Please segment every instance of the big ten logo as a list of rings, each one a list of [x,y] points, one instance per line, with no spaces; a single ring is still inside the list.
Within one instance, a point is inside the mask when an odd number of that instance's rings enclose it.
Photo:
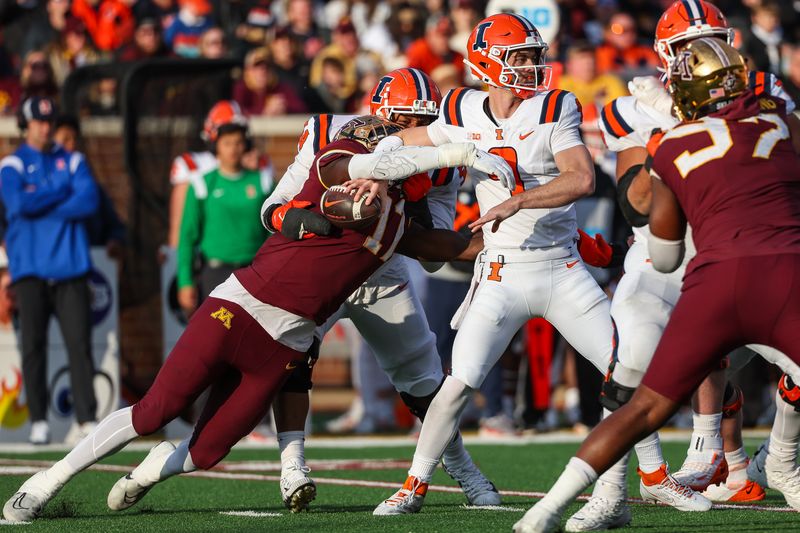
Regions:
[[[92,320],[92,325],[96,326],[102,322],[108,315],[113,303],[113,294],[111,286],[107,278],[101,273],[93,269],[90,272],[88,281],[90,292],[90,297]]]

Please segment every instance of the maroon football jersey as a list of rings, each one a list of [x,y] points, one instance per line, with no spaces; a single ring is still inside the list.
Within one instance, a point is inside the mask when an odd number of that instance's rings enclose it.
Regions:
[[[321,324],[373,273],[392,255],[405,229],[405,216],[399,190],[391,190],[390,201],[384,201],[381,206],[381,215],[375,223],[358,231],[345,229],[337,236],[319,236],[295,242],[277,233],[265,242],[256,255],[251,265],[236,271],[235,275],[249,293],[259,300]],[[310,210],[320,214],[319,203],[325,189],[319,178],[317,170],[343,157],[368,152],[360,143],[344,139],[329,144],[316,155],[307,180],[295,200],[312,202]]]
[[[687,274],[704,264],[738,257],[785,253],[800,253],[800,160],[793,150],[782,101],[769,96],[757,96],[750,91],[718,112],[697,121],[680,124],[664,135],[655,154],[652,169],[675,194],[691,226],[697,255],[687,268]]]

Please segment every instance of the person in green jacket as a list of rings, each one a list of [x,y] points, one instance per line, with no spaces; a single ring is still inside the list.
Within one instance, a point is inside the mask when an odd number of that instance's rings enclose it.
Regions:
[[[214,147],[218,165],[216,169],[204,175],[202,181],[192,184],[187,192],[181,223],[177,262],[178,303],[189,317],[204,298],[236,269],[249,264],[269,234],[260,222],[260,207],[274,187],[271,179],[263,179],[259,171],[248,170],[243,167],[242,160],[250,142],[245,125],[232,123],[221,126],[218,130]],[[202,266],[196,276],[194,269],[195,259],[199,253]]]

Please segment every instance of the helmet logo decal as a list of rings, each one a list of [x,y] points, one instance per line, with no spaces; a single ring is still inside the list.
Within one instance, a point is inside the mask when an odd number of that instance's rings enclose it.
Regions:
[[[382,102],[383,95],[382,94],[387,85],[394,79],[390,76],[384,76],[379,82],[377,87],[374,92],[372,99],[372,103],[379,104]]]
[[[475,42],[472,46],[472,50],[475,51],[486,49],[488,47],[488,43],[485,39],[485,33],[488,28],[493,24],[493,20],[479,24],[477,30]]]
[[[681,80],[688,81],[693,80],[693,76],[692,71],[688,63],[692,53],[688,51],[684,51],[673,61],[672,70],[673,74],[679,74]]]

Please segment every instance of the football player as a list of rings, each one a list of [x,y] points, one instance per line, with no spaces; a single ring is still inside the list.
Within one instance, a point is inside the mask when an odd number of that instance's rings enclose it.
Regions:
[[[596,426],[548,494],[513,527],[515,532],[548,532],[558,530],[562,511],[635,443],[664,424],[733,348],[752,343],[771,345],[789,355],[792,368],[800,361],[800,330],[795,326],[800,318],[800,195],[800,174],[786,119],[786,101],[748,88],[748,74],[744,59],[734,48],[718,38],[697,38],[677,52],[670,66],[669,88],[681,124],[651,140],[652,192],[649,221],[648,253],[657,272],[673,272],[684,263],[687,221],[692,227],[696,254],[687,267],[681,294],[642,382],[629,401]],[[767,470],[767,478],[783,474]],[[799,503],[787,498],[791,506]]]
[[[398,256],[392,259],[346,300],[345,304],[316,332],[319,339],[341,318],[350,318],[373,352],[379,364],[412,412],[422,418],[444,378],[441,360],[436,349],[436,339],[430,328],[404,259]],[[309,405],[308,391],[311,387],[310,368],[303,366],[298,368],[278,396],[274,409],[282,467],[280,488],[284,504],[294,511],[306,508],[316,491],[304,458],[304,428]],[[298,155],[262,208],[264,224],[272,231],[297,232],[301,225],[306,228],[315,214],[298,212],[300,216],[289,224],[283,219],[285,211],[297,205],[292,199],[309,178],[309,170],[315,154],[329,143],[344,124],[354,117],[345,115],[318,115],[308,121],[298,143]],[[427,125],[437,117],[441,100],[439,89],[428,75],[417,69],[404,68],[389,72],[378,81],[370,100],[370,110],[373,115],[391,120],[404,127]],[[452,229],[455,212],[456,194],[461,181],[458,168],[448,168],[414,176],[403,183],[404,196],[409,201],[426,201],[432,228]],[[493,484],[482,475],[465,449],[458,434],[447,446],[443,460],[446,470],[461,485],[469,503],[476,505],[499,505],[500,497]]]
[[[661,81],[655,78],[637,78],[629,85],[634,96],[618,98],[603,108],[600,123],[608,148],[617,153],[618,196],[622,210],[634,227],[635,241],[626,258],[625,272],[612,301],[611,310],[619,336],[617,357],[610,367],[601,399],[607,414],[625,403],[641,380],[680,292],[683,267],[670,275],[653,270],[646,248],[648,229],[644,224],[649,211],[650,177],[641,170],[646,156],[645,145],[653,128],[669,128],[678,122],[671,114],[671,100]],[[640,491],[645,499],[656,500],[681,510],[708,510],[709,502],[688,487],[706,491],[704,496],[719,501],[749,501],[763,499],[764,491],[746,478],[747,455],[743,449],[737,420],[741,420],[742,391],[724,385],[724,370],[712,375],[698,393],[692,442],[683,466],[673,477],[669,477],[657,434],[650,435],[635,447],[639,461]],[[719,8],[700,0],[682,0],[671,5],[659,19],[654,46],[667,70],[680,46],[704,36],[716,36],[732,42],[733,34]],[[618,465],[606,472],[595,487],[592,499],[567,522],[566,529],[577,531],[600,530],[627,524],[631,517],[627,502],[627,455]],[[748,77],[756,91],[788,98],[773,75],[753,72]],[[724,413],[731,420],[725,424],[727,454],[724,450],[719,425]],[[687,251],[686,263],[693,254],[691,249]],[[787,105],[791,111],[795,105],[789,101]]]
[[[226,456],[232,446],[255,427],[269,409],[272,398],[295,366],[306,364],[306,353],[312,343],[315,328],[325,322],[354,290],[389,259],[396,250],[415,258],[445,261],[469,251],[466,240],[452,230],[427,230],[406,221],[401,193],[394,188],[382,197],[380,217],[364,230],[334,230],[319,223],[315,239],[295,240],[279,234],[267,240],[250,266],[238,270],[212,292],[193,316],[146,395],[136,404],[110,414],[60,462],[28,479],[3,507],[4,518],[13,521],[31,521],[74,475],[118,450],[138,436],[152,434],[181,413],[209,385],[212,390],[192,436],[176,446],[166,441],[156,445],[138,467],[118,481],[108,495],[108,506],[115,511],[133,506],[158,482],[180,473],[210,468]],[[341,128],[339,140],[317,154],[308,179],[293,201],[306,203],[305,210],[315,213],[320,221],[320,197],[327,188],[353,177],[365,177],[355,170],[366,165],[387,169],[385,176],[395,180],[433,169],[467,164],[509,178],[512,172],[503,159],[480,151],[471,143],[452,144],[435,149],[411,147],[389,154],[368,153],[383,136],[398,130],[399,126],[378,117],[367,116],[354,119]],[[320,270],[323,265],[336,275],[327,276]],[[297,214],[288,209],[287,220]]]
[[[461,412],[520,327],[532,317],[544,317],[554,325],[571,345],[599,369],[606,369],[612,353],[612,329],[608,300],[583,264],[574,247],[578,232],[573,201],[592,193],[595,184],[592,160],[580,137],[581,110],[574,94],[559,90],[549,90],[550,67],[544,64],[547,46],[530,20],[514,14],[496,14],[481,21],[469,36],[467,65],[488,87],[488,93],[462,87],[450,91],[443,100],[438,120],[427,127],[404,130],[382,142],[388,148],[404,145],[443,145],[448,142],[471,140],[488,152],[504,157],[514,169],[513,180],[470,170],[484,222],[509,197],[514,204],[502,216],[509,219],[493,232],[483,232],[485,247],[476,264],[473,286],[452,322],[457,333],[452,352],[452,375],[448,376],[427,411],[410,472],[402,488],[376,508],[373,514],[386,515],[419,512],[435,468],[448,442],[456,432]]]
[[[216,103],[209,111],[205,119],[200,136],[207,146],[208,150],[200,152],[186,152],[181,154],[174,159],[170,172],[170,181],[172,188],[170,195],[168,241],[170,247],[177,249],[180,227],[187,189],[190,183],[201,184],[204,175],[215,169],[218,165],[214,150],[218,130],[220,126],[230,123],[246,127],[248,123],[239,106],[234,100],[223,100]],[[270,159],[265,155],[259,156],[253,151],[246,155],[245,166],[250,167],[249,161],[254,155],[258,170],[261,172],[263,190],[271,190],[274,180],[274,170]]]

